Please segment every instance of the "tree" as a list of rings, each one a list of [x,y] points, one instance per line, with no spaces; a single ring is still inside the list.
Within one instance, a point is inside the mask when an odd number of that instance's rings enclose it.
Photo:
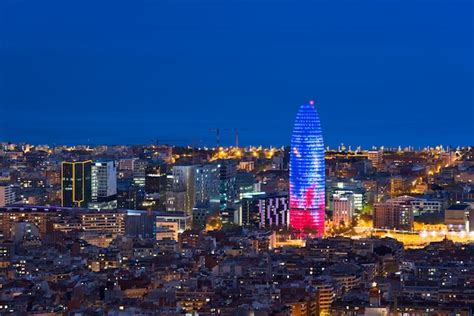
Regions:
[[[221,217],[215,216],[211,216],[213,217],[209,217],[206,224],[206,231],[219,230],[222,228],[222,222],[220,218]]]

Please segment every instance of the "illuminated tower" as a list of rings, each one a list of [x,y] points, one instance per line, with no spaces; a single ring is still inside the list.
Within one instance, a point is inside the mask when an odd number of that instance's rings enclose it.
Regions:
[[[322,236],[324,232],[325,200],[325,173],[324,146],[319,117],[314,107],[314,100],[301,106],[297,114],[295,122],[291,141],[290,162],[290,226],[300,232],[300,235]]]
[[[88,160],[89,161],[71,162],[62,162],[61,167],[62,203],[62,207],[86,207],[91,200],[91,169],[92,161]]]

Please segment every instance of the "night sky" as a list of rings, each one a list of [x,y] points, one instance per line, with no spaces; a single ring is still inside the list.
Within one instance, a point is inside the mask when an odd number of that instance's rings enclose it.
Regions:
[[[164,143],[205,145],[214,145],[212,128],[221,127],[223,144],[233,145],[235,128],[239,129],[241,144],[289,145],[293,121],[299,106],[310,99],[316,100],[326,143],[334,147],[342,142],[353,145],[473,145],[474,136],[473,23],[474,2],[470,0],[422,1],[313,1],[227,0],[205,1],[189,0],[151,1],[95,1],[1,0],[0,5],[0,141],[64,144],[114,144],[149,143],[157,139]]]

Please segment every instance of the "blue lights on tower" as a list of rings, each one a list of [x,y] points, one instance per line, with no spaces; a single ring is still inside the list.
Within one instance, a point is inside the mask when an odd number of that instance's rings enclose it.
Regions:
[[[291,141],[290,158],[290,226],[295,229],[302,235],[313,235],[320,236],[324,234],[325,196],[325,172],[324,145],[319,117],[317,112],[314,107],[314,101],[310,102],[301,106],[297,114],[295,122]]]

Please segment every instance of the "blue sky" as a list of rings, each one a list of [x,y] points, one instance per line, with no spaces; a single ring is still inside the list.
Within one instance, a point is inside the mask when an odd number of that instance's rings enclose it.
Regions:
[[[299,105],[310,99],[316,99],[326,143],[333,146],[342,143],[356,145],[472,145],[474,112],[473,79],[473,2],[453,0],[396,1],[392,0],[364,1],[176,0],[162,1],[32,1],[0,1],[0,140],[42,143],[148,143],[155,139],[178,144],[215,144],[211,128],[221,127],[223,144],[233,144],[233,129],[238,128],[242,144],[289,145],[293,121]]]

